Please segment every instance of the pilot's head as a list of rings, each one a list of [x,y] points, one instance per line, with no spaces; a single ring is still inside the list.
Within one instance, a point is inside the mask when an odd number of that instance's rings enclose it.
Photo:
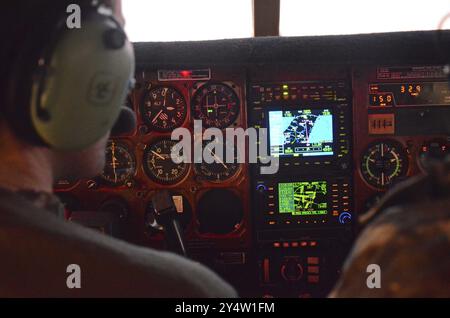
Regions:
[[[13,171],[21,179],[20,174],[39,174],[51,179],[91,177],[101,172],[104,166],[105,147],[111,131],[119,116],[134,73],[134,61],[132,48],[123,31],[123,19],[120,0],[93,1],[89,0],[14,0],[2,5],[1,29],[6,31],[1,48],[0,117],[0,186],[9,182],[2,179],[14,177]],[[11,175],[5,170],[5,165],[10,167]],[[26,183],[27,188],[38,188]]]

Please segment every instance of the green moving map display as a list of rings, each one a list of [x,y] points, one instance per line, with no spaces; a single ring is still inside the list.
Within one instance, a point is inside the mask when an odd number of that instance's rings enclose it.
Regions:
[[[327,204],[327,181],[314,181],[310,182],[278,183],[279,209],[279,213],[289,213],[293,215],[323,215],[328,213]]]

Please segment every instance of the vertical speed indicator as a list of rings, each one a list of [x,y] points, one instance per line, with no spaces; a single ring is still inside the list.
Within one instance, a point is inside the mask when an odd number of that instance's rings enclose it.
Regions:
[[[211,142],[207,141],[204,141],[203,146],[203,153],[207,153],[214,161],[208,164],[204,159],[202,163],[196,163],[194,166],[194,170],[199,177],[204,180],[209,182],[218,183],[226,181],[236,176],[240,170],[241,166],[238,162],[237,150],[236,147],[231,147],[226,144],[228,143],[219,142],[217,139]],[[230,162],[227,161],[227,155],[234,160]],[[221,153],[217,153],[217,148],[221,149]]]

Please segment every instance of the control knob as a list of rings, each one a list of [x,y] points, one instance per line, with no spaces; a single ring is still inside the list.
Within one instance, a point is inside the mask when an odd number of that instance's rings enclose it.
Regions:
[[[352,219],[352,215],[351,214],[347,212],[344,212],[339,215],[339,223],[344,224],[348,224],[350,223]]]
[[[293,282],[297,281],[301,279],[303,275],[303,268],[299,262],[298,259],[294,258],[289,258],[282,264],[281,269],[281,274],[284,279],[289,282]]]

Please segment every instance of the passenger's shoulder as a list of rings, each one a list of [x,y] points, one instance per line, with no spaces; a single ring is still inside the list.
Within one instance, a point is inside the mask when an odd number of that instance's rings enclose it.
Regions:
[[[62,220],[49,213],[38,214],[42,211],[28,211],[30,215],[20,214],[9,218],[9,222],[0,229],[5,237],[15,241],[15,248],[8,248],[13,242],[0,242],[0,249],[6,249],[12,258],[22,262],[28,257],[40,257],[39,266],[21,268],[28,275],[39,272],[42,279],[41,283],[48,287],[42,290],[37,286],[38,293],[50,292],[50,286],[55,286],[55,293],[62,292],[65,297],[65,283],[66,267],[70,264],[76,264],[80,266],[82,273],[83,286],[80,291],[74,291],[74,296],[113,297],[235,297],[236,293],[232,287],[205,266],[191,260],[173,254],[135,245],[110,237],[99,232],[79,225]],[[32,250],[34,256],[27,256],[25,250]],[[27,237],[26,241],[19,239]],[[61,273],[59,276],[51,273]],[[24,248],[19,248],[22,243]]]
[[[140,286],[143,296],[162,297],[235,297],[236,293],[233,288],[212,271],[199,263],[171,253],[158,251],[150,248],[133,245],[123,241],[106,236],[78,226],[74,226],[73,239],[77,239],[91,246],[90,250],[93,257],[97,258],[100,251],[116,264],[119,276],[123,270],[129,273],[124,279],[128,279],[133,282],[134,289]]]

